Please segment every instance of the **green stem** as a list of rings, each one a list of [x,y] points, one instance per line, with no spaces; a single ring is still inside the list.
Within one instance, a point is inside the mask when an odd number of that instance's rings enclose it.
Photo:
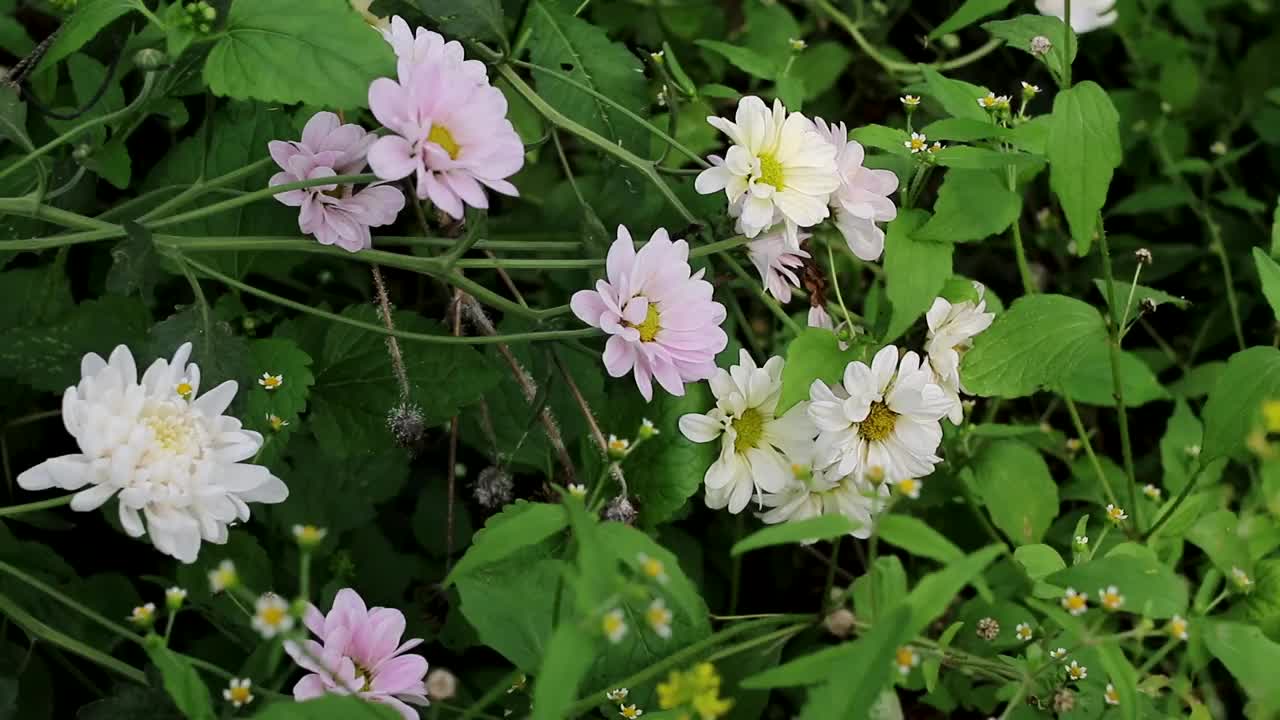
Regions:
[[[132,642],[140,642],[139,636],[125,628],[113,622],[100,614],[25,572],[5,562],[0,561],[0,571],[9,575],[37,590],[84,616],[113,634]]]
[[[799,324],[786,313],[777,301],[762,288],[759,282],[755,279],[730,255],[724,255],[722,259],[729,267],[733,273],[741,279],[750,287],[754,289],[761,300],[769,310],[785,324],[797,336],[805,330]]]
[[[104,653],[41,622],[5,595],[0,594],[0,613],[10,618],[28,634],[101,666],[139,684],[146,684],[146,677],[144,673]]]
[[[120,110],[89,119],[74,127],[43,146],[29,153],[18,161],[0,171],[0,181],[64,144],[71,142],[85,132],[99,126],[107,124],[127,115],[137,109],[149,96],[155,81],[155,72],[146,72],[141,90],[133,101]]]
[[[1205,466],[1202,464],[1197,467],[1196,471],[1175,499],[1142,536],[1144,541],[1153,536],[1168,520],[1194,490]]]
[[[1034,278],[1030,270],[1025,250],[1020,227],[1021,210],[1011,225],[1011,229],[1017,266],[1025,295],[1036,295],[1036,288]],[[1016,174],[1011,166],[1007,170],[1007,179],[1010,191],[1016,191]]]
[[[121,238],[126,234],[123,228],[117,228],[94,230],[60,235],[44,238],[22,240],[0,241],[0,251],[34,251],[65,247],[81,244]]]
[[[832,545],[827,574],[823,592],[820,601],[820,611],[825,612],[829,602],[832,588],[834,587],[835,578],[838,567],[839,547],[844,536],[838,536],[832,541]]]
[[[200,179],[177,195],[157,206],[140,217],[138,222],[145,223],[159,217],[163,217],[165,213],[172,209],[182,206],[186,202],[195,198],[205,191],[231,184],[251,175],[270,165],[273,160],[269,157],[264,157],[247,165],[206,182]]]
[[[1225,289],[1234,331],[1240,350],[1244,350],[1247,346],[1242,327],[1241,317],[1229,258],[1225,249],[1218,226],[1205,209],[1202,213],[1202,219],[1211,236],[1211,250],[1218,257],[1225,284]]]
[[[887,71],[898,73],[918,73],[921,67],[927,67],[940,71],[946,71],[966,66],[984,57],[1004,43],[1000,40],[993,38],[983,45],[968,53],[951,60],[935,63],[915,63],[898,61],[887,57],[874,47],[863,35],[854,21],[835,7],[829,0],[816,0],[814,5],[844,29],[864,52]]]
[[[1093,450],[1092,445],[1074,402],[1069,396],[1062,395],[1077,434],[1086,452],[1088,458],[1110,502],[1117,505],[1119,503],[1098,458]]]
[[[288,191],[330,184],[349,185],[368,183],[376,181],[377,177],[371,174],[352,174],[303,180],[269,187],[247,193],[243,195],[182,213],[155,220],[149,223],[149,228],[158,228],[203,218],[224,211],[250,204]]]
[[[589,129],[570,119],[542,98],[508,65],[502,65],[497,68],[498,73],[511,84],[512,88],[523,97],[541,114],[554,125],[577,136],[608,154],[612,155],[622,162],[633,167],[651,181],[659,191],[684,219],[688,223],[697,224],[698,220],[675,194],[656,170],[652,162],[640,157]]]
[[[1178,638],[1170,637],[1163,646],[1147,659],[1138,670],[1138,675],[1145,675],[1161,661],[1179,642]]]
[[[1068,59],[1072,58],[1074,51],[1073,47],[1074,43],[1074,33],[1071,26],[1072,10],[1072,0],[1065,0],[1064,11],[1064,57]],[[1065,62],[1063,70],[1062,90],[1070,89],[1072,82],[1072,67],[1070,62]]]
[[[5,507],[0,507],[0,517],[10,517],[32,512],[69,505],[74,495],[65,495],[58,497],[25,504]]]
[[[1137,501],[1136,475],[1120,368],[1120,327],[1119,309],[1115,301],[1115,282],[1109,252],[1107,236],[1100,213],[1097,218],[1099,249],[1101,255],[1107,294],[1107,300],[1110,307],[1110,336],[1108,344],[1114,394],[1125,473],[1128,481],[1128,504],[1134,514],[1134,527],[1141,529],[1141,509]]]

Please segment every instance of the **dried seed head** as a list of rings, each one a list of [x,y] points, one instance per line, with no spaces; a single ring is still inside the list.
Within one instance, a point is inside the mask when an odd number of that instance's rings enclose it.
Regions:
[[[456,693],[458,681],[455,675],[446,669],[438,668],[428,673],[426,680],[427,696],[433,700],[447,700],[453,697]]]
[[[1140,248],[1135,251],[1135,257],[1139,263],[1150,266],[1152,264],[1153,256],[1149,249],[1145,248]]]
[[[1052,49],[1053,45],[1051,41],[1045,36],[1034,36],[1030,42],[1030,49],[1033,54],[1042,56],[1046,54]]]
[[[638,512],[630,501],[626,496],[620,495],[613,498],[606,507],[604,514],[606,520],[617,522],[629,525],[633,524],[637,518]]]
[[[828,614],[824,619],[824,625],[829,633],[838,638],[843,639],[850,636],[855,624],[855,617],[853,613],[846,608],[840,608]]]
[[[1062,688],[1056,692],[1053,698],[1053,707],[1054,711],[1060,714],[1070,712],[1075,707],[1075,695],[1070,689]]]
[[[481,506],[491,510],[497,509],[509,503],[513,499],[514,484],[512,476],[505,469],[495,466],[490,466],[480,472],[473,486],[473,493],[476,500]]]
[[[988,617],[984,617],[978,621],[976,628],[976,634],[981,638],[987,641],[993,641],[998,637],[1000,630],[999,623],[994,618]]]
[[[1144,313],[1152,313],[1156,311],[1158,304],[1153,298],[1147,297],[1149,298],[1143,298],[1140,304],[1141,308]]]
[[[398,445],[405,448],[413,448],[419,444],[425,431],[425,422],[419,407],[415,404],[402,402],[389,412],[387,418],[387,424]]]

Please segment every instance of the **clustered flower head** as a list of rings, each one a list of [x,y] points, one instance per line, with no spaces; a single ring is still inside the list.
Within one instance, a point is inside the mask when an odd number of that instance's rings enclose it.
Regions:
[[[658,684],[657,691],[660,708],[664,710],[679,708],[686,708],[692,711],[699,720],[715,720],[727,714],[733,703],[731,699],[719,697],[721,678],[713,665],[708,662],[703,662],[686,671],[671,671],[666,681]]]
[[[348,587],[338,591],[330,610],[326,615],[309,603],[303,616],[304,625],[320,641],[306,640],[300,643],[286,641],[285,650],[299,666],[310,673],[297,682],[293,689],[295,700],[303,701],[328,694],[352,695],[393,708],[406,720],[417,720],[420,714],[409,705],[428,705],[427,688],[424,681],[428,668],[428,662],[420,655],[406,653],[423,641],[415,638],[401,642],[406,626],[405,616],[399,610],[380,607],[368,608],[359,594]]]
[[[148,534],[157,549],[186,563],[195,562],[202,542],[226,543],[229,524],[249,520],[249,502],[279,503],[289,495],[286,485],[265,467],[248,463],[263,445],[262,435],[242,428],[239,420],[223,415],[236,395],[238,384],[231,379],[200,395],[200,367],[188,362],[193,346],[185,342],[170,360],[158,359],[139,377],[133,354],[122,344],[106,360],[91,352],[81,360],[81,381],[63,394],[62,415],[65,428],[76,440],[81,452],[52,458],[18,475],[18,485],[27,490],[61,489],[77,491],[70,504],[73,510],[84,512],[96,509],[118,493],[118,518],[126,533],[135,538]]]

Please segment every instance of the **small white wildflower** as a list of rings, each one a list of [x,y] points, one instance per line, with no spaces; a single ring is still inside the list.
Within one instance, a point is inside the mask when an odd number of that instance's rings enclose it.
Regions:
[[[1087,610],[1087,602],[1088,596],[1084,593],[1077,593],[1074,588],[1067,588],[1061,602],[1062,607],[1068,611],[1071,615],[1076,616],[1084,614]]]
[[[433,700],[448,700],[456,695],[458,681],[456,676],[448,670],[443,668],[436,668],[427,674],[425,683],[428,697]]]
[[[921,97],[908,94],[900,97],[900,101],[908,111],[912,110],[920,105],[921,101]]]
[[[894,662],[900,674],[907,675],[911,672],[912,668],[916,667],[920,661],[920,657],[910,647],[904,646],[898,648],[895,654]]]
[[[277,594],[271,593],[265,593],[258,598],[255,605],[255,615],[252,621],[252,626],[266,639],[270,639],[278,634],[288,632],[294,625],[294,620],[287,602]]]
[[[619,715],[628,720],[634,720],[644,714],[643,710],[638,708],[635,704],[626,705],[620,704],[619,707]]]
[[[1067,673],[1071,680],[1079,681],[1087,678],[1087,667],[1079,665],[1077,661],[1073,660],[1067,668]]]
[[[1161,489],[1152,484],[1146,484],[1143,488],[1143,493],[1149,498],[1154,501],[1159,502],[1161,499],[1162,494]]]
[[[225,559],[219,563],[216,569],[210,571],[208,575],[210,584],[211,592],[218,593],[236,587],[239,581],[237,570],[233,562],[229,559]]]
[[[570,483],[567,488],[568,492],[573,496],[581,499],[586,497],[587,491],[585,485],[576,483]]]
[[[1225,142],[1219,140],[1212,143],[1209,149],[1212,154],[1220,157],[1225,155],[1228,151],[1228,148]]]
[[[1127,513],[1120,507],[1109,503],[1106,507],[1106,513],[1109,520],[1118,525],[1119,524],[1128,518]]]
[[[166,606],[171,612],[176,611],[182,607],[188,594],[187,590],[180,587],[175,586],[167,589],[165,593]]]
[[[1246,572],[1238,567],[1233,567],[1231,570],[1232,581],[1242,590],[1248,590],[1253,585],[1253,581]]]
[[[133,608],[128,619],[137,626],[144,627],[149,627],[154,621],[156,606],[152,603],[148,603]]]
[[[642,573],[649,578],[654,580],[664,585],[668,580],[664,565],[660,560],[651,557],[644,553],[638,553],[637,558]]]
[[[671,624],[673,619],[673,612],[666,607],[663,598],[655,598],[645,612],[646,620],[653,631],[663,639],[669,639],[672,634]]]
[[[296,524],[292,527],[292,533],[298,545],[306,549],[313,548],[323,541],[327,534],[327,530],[310,524],[306,525]]]
[[[926,135],[913,131],[909,140],[904,141],[904,146],[910,150],[914,154],[926,151],[928,147]]]
[[[1049,651],[1049,655],[1051,659],[1058,660],[1064,658],[1067,654],[1067,649],[1063,647],[1059,647],[1055,649]]]
[[[1170,635],[1181,640],[1187,640],[1189,635],[1189,625],[1187,621],[1179,615],[1174,615],[1170,620],[1167,626],[1167,629]]]
[[[284,384],[284,379],[282,374],[272,374],[269,372],[264,372],[258,379],[258,384],[268,391],[276,390]]]
[[[631,442],[627,439],[618,437],[610,433],[606,444],[609,457],[615,460],[620,460],[626,457],[630,450]]]
[[[253,702],[255,698],[251,691],[251,681],[247,678],[232,678],[229,683],[229,686],[223,690],[223,696],[225,700],[229,702],[236,708],[240,708]]]
[[[647,418],[643,418],[637,436],[638,438],[646,440],[654,437],[660,434],[660,432],[652,421]]]
[[[1099,591],[1099,602],[1102,607],[1107,610],[1112,611],[1118,610],[1124,603],[1124,596],[1120,594],[1117,587],[1113,585]]]
[[[1018,640],[1025,642],[1031,640],[1033,636],[1033,631],[1030,625],[1026,623],[1018,623],[1015,627],[1015,634]]]
[[[629,693],[628,688],[623,687],[610,690],[605,693],[606,699],[611,702],[620,702],[626,699]]]
[[[1120,701],[1118,693],[1112,683],[1107,683],[1104,695],[1104,699],[1107,705],[1119,705]]]
[[[791,50],[797,52],[805,50],[807,47],[807,43],[803,39],[789,38],[788,41]]]
[[[911,499],[918,499],[924,483],[918,479],[912,478],[903,478],[896,483],[895,487],[899,493]]]
[[[1045,36],[1034,36],[1030,42],[1030,46],[1031,52],[1037,55],[1045,55],[1052,49],[1053,45],[1051,41]]]
[[[601,627],[606,637],[614,644],[618,643],[625,635],[628,629],[621,609],[613,609],[604,614]]]

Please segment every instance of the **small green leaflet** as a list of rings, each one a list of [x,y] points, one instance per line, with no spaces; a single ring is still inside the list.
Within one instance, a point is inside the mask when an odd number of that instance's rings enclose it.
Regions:
[[[1205,463],[1217,458],[1232,455],[1244,448],[1246,435],[1259,423],[1261,404],[1270,399],[1280,399],[1280,350],[1270,347],[1254,347],[1232,355],[1210,393],[1202,414],[1205,430],[1200,462]]]
[[[188,661],[157,643],[147,643],[145,647],[150,659],[158,668],[163,678],[165,689],[184,715],[191,720],[213,720],[216,716],[213,710],[208,689]],[[152,635],[153,640],[160,639]]]
[[[1044,62],[1055,76],[1061,77],[1065,68],[1073,62],[1079,47],[1079,42],[1071,42],[1071,58],[1066,57],[1066,33],[1071,32],[1063,21],[1056,17],[1041,15],[1025,14],[1010,20],[1001,20],[984,23],[982,27],[995,37],[1005,40],[1010,47],[1023,51]],[[1030,41],[1037,36],[1047,37],[1052,43],[1049,52],[1043,55],[1033,52]]]
[[[484,528],[476,534],[471,547],[444,581],[445,586],[452,584],[459,578],[484,566],[501,560],[521,548],[536,544],[568,527],[568,520],[564,508],[558,504],[529,503],[521,501],[511,505],[487,521]]]
[[[368,702],[356,697],[333,695],[325,695],[319,698],[300,702],[289,700],[272,704],[253,716],[251,720],[400,720],[401,716],[398,712],[386,705]]]
[[[989,170],[953,168],[948,170],[938,193],[933,216],[912,234],[915,239],[949,243],[976,241],[1006,231],[1018,218],[1023,204],[1020,195],[1009,188],[996,173]]]
[[[505,35],[503,4],[498,0],[415,0],[416,6],[439,24],[439,29],[450,38],[472,38],[485,41],[502,39]]]
[[[840,382],[846,367],[850,362],[866,360],[866,345],[854,344],[847,349],[841,349],[839,340],[833,332],[820,328],[808,328],[789,343],[782,378],[783,385],[780,400],[775,412],[780,415],[790,410],[796,403],[808,399],[810,387],[816,379],[830,384]]]
[[[579,687],[586,673],[596,659],[596,642],[577,624],[571,621],[562,624],[555,630],[548,643],[534,687],[532,703],[532,720],[560,720],[577,697]]]
[[[851,532],[859,528],[861,524],[842,515],[836,514],[827,514],[803,520],[766,527],[735,543],[730,554],[736,556],[759,548],[835,538]]]
[[[1011,4],[1012,0],[965,0],[967,1],[950,16],[929,33],[928,38],[933,41],[946,34],[955,32],[971,25],[984,17],[994,14],[1003,10]]]
[[[1104,204],[1113,173],[1122,160],[1119,130],[1119,116],[1105,90],[1090,80],[1058,93],[1055,99],[1047,149],[1050,166],[1050,186],[1059,199],[1076,243],[1076,253],[1082,256],[1088,253],[1098,222],[1098,214]]]
[[[925,92],[938,101],[948,113],[957,118],[968,118],[977,121],[991,122],[986,110],[978,105],[978,100],[988,94],[986,89],[963,81],[946,78],[930,67],[920,66],[926,82]]]
[[[1261,283],[1263,292],[1277,319],[1280,320],[1280,266],[1259,247],[1253,247],[1252,254]]]
[[[916,231],[929,216],[926,212],[919,210],[904,210],[888,227],[885,245],[884,270],[886,281],[886,294],[892,305],[891,317],[882,339],[886,343],[893,341],[926,312],[952,274],[952,258],[954,247],[950,242],[939,242],[921,237]]]

